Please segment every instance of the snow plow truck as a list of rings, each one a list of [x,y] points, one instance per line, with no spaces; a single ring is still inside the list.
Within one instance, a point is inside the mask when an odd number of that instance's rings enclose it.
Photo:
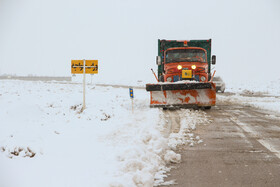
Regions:
[[[159,83],[153,84],[146,84],[146,90],[150,92],[150,107],[160,107],[164,109],[171,108],[184,108],[195,107],[209,109],[216,104],[216,85],[212,82],[211,65],[216,63],[216,55],[211,56],[211,39],[207,40],[158,40],[158,55],[156,58],[156,62],[158,66],[158,76],[156,77]]]

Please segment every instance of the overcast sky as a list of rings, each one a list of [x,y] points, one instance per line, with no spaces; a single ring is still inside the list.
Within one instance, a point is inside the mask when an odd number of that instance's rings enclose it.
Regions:
[[[157,69],[154,58],[157,54],[157,39],[178,39],[183,40],[212,38],[212,51],[217,57],[216,71],[226,80],[274,80],[280,78],[280,0],[242,0],[228,1],[217,0],[213,1],[207,0],[198,1],[178,0],[134,0],[108,0],[100,1],[78,0],[0,0],[0,74],[37,75],[71,76],[70,59],[99,59],[99,73],[96,77],[96,80],[124,82],[128,80],[142,80],[146,82],[156,81],[149,68]]]

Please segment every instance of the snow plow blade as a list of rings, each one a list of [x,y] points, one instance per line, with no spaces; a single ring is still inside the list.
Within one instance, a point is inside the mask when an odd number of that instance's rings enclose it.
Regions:
[[[175,108],[179,108],[200,107],[204,107],[209,108],[215,105],[216,101],[216,88],[215,84],[211,82],[205,83],[196,83],[180,83],[158,84],[146,84],[146,90],[150,92],[150,107]]]

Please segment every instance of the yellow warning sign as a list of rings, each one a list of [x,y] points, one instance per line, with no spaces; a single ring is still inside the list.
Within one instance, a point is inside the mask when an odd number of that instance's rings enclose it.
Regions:
[[[98,74],[98,60],[85,60],[85,73],[88,74]],[[74,74],[83,74],[84,70],[84,60],[71,60],[71,73]]]

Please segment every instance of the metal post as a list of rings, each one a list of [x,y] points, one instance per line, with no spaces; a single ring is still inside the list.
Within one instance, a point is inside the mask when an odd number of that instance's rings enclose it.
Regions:
[[[85,72],[86,71],[85,68],[85,58],[83,61],[83,109],[84,111],[86,107],[85,102],[85,84],[86,80],[84,79],[86,79]]]

